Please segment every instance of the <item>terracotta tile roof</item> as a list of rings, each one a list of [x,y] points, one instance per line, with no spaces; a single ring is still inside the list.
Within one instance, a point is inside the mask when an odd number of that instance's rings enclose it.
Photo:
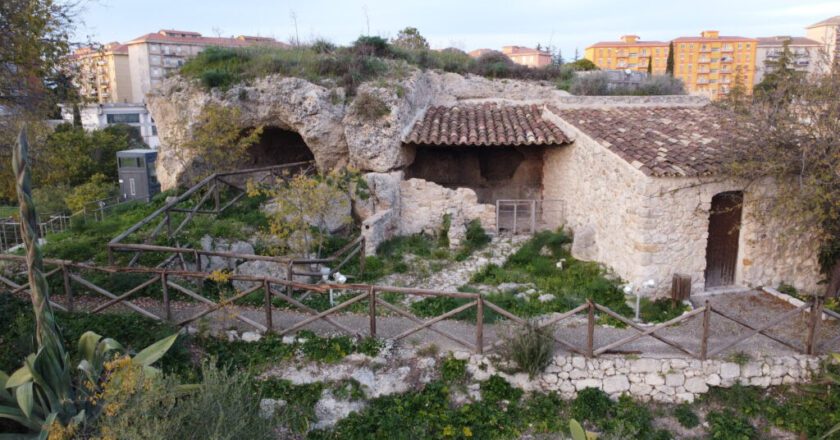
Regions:
[[[198,33],[183,31],[162,30],[158,32],[146,34],[136,38],[126,43],[128,45],[150,42],[189,44],[206,46],[245,47],[259,45],[270,45],[282,47],[287,47],[288,45],[270,38],[241,36],[233,38],[223,37],[205,37]]]
[[[622,47],[629,46],[652,47],[656,47],[660,46],[665,47],[669,45],[669,42],[660,41],[638,40],[632,43],[623,41],[606,41],[598,42],[590,46],[590,48],[609,47]]]
[[[647,175],[660,177],[669,176],[698,176],[716,174],[727,160],[728,154],[736,144],[737,132],[731,118],[725,117],[722,110],[712,106],[692,107],[621,107],[606,109],[581,108],[560,110],[550,105],[550,111],[598,142]]]
[[[804,37],[775,36],[773,37],[757,37],[759,47],[768,46],[782,46],[785,41],[789,41],[789,44],[793,46],[821,46],[820,42]]]
[[[689,36],[679,37],[673,40],[675,42],[703,42],[726,41],[737,41],[752,42],[757,40],[753,38],[737,36],[727,36],[721,35],[717,37],[708,37],[698,36],[700,37]]]
[[[480,104],[430,107],[405,138],[405,143],[444,146],[488,146],[553,145],[568,143],[569,139],[557,126],[542,118],[542,107],[535,105],[502,105],[491,103]]]
[[[805,29],[808,29],[821,26],[832,25],[840,25],[840,15],[838,15],[816,23],[809,26]]]

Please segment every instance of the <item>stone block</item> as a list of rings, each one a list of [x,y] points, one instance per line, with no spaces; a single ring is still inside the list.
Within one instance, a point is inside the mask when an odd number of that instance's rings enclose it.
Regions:
[[[647,373],[656,372],[660,370],[661,361],[657,359],[647,358],[641,358],[643,359],[638,359],[632,362],[630,366],[630,371],[636,373]]]
[[[709,388],[706,382],[703,378],[696,377],[686,380],[684,386],[687,392],[698,394],[707,392]]]
[[[682,386],[685,382],[685,376],[681,373],[670,373],[665,375],[665,384],[668,386],[675,387]]]
[[[741,367],[735,363],[728,362],[720,364],[720,375],[722,379],[733,379],[739,377],[741,373]]]
[[[657,373],[648,373],[644,378],[644,382],[649,385],[656,386],[665,384],[665,378],[661,374]]]
[[[630,389],[630,384],[627,376],[623,375],[615,376],[608,377],[603,379],[603,391],[609,394],[620,393],[626,391]]]

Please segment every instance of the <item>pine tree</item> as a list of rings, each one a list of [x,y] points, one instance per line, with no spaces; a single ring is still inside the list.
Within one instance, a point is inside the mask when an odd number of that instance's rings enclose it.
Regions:
[[[674,75],[674,45],[672,40],[669,44],[669,50],[666,65],[666,74],[667,74],[673,77]]]
[[[578,61],[579,57],[579,51],[577,47],[575,49],[574,57],[573,61]]]

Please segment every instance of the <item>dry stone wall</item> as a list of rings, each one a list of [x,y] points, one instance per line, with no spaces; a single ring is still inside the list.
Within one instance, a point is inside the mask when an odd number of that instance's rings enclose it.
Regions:
[[[563,398],[573,398],[581,390],[591,387],[601,389],[615,399],[623,393],[640,399],[662,402],[690,402],[708,391],[710,387],[730,387],[736,384],[755,386],[764,388],[774,385],[801,383],[809,381],[820,369],[821,358],[801,355],[791,356],[776,356],[753,360],[742,364],[716,359],[703,361],[683,358],[630,358],[613,356],[590,359],[581,356],[557,355],[542,374],[531,379],[526,373],[509,374],[499,371],[492,360],[486,356],[472,355],[468,352],[455,352],[454,357],[469,360],[466,368],[475,381],[485,381],[495,374],[502,376],[512,384],[527,391],[558,392]]]

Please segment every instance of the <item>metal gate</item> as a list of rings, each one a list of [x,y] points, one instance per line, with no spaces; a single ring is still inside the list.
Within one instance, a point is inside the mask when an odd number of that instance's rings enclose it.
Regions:
[[[511,232],[514,234],[533,234],[536,229],[537,209],[538,207],[537,200],[529,199],[502,199],[496,201],[496,233],[507,232]]]
[[[707,288],[730,285],[734,284],[737,262],[739,239],[739,234],[742,212],[743,194],[739,192],[726,192],[715,195],[712,200],[709,221],[709,233],[706,254],[705,284]]]

